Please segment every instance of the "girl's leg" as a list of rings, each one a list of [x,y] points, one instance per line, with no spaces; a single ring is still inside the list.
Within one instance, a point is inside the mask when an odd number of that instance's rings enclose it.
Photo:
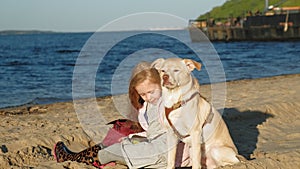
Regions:
[[[70,161],[74,161],[87,164],[88,165],[92,165],[98,167],[102,164],[100,163],[97,154],[98,156],[98,151],[101,150],[101,146],[99,145],[95,145],[80,152],[76,153],[71,151],[67,148],[63,142],[58,142],[55,146],[54,151],[54,155],[58,163],[59,162]]]

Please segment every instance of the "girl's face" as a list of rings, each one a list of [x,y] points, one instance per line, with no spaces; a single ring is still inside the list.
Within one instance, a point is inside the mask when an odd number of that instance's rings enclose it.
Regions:
[[[135,88],[138,93],[142,98],[145,101],[151,104],[156,104],[161,96],[161,88],[159,84],[152,83],[148,80],[145,80],[145,81],[136,86],[136,88]]]

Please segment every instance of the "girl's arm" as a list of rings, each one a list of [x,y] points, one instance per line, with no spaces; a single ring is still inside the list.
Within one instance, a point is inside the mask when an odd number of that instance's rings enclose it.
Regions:
[[[139,109],[138,119],[139,123],[141,126],[145,131],[137,133],[129,134],[129,136],[127,137],[132,138],[134,136],[147,137],[146,130],[147,132],[148,127],[148,123],[146,114],[147,112],[147,104],[146,101],[141,109]]]

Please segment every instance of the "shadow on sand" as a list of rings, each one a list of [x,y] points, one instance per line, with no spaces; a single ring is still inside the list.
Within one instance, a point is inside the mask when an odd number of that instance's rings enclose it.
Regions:
[[[228,127],[231,136],[238,150],[240,155],[244,156],[245,158],[249,160],[251,159],[251,155],[254,151],[256,149],[256,145],[258,140],[259,132],[257,126],[265,122],[268,118],[273,117],[273,115],[264,112],[258,111],[245,111],[241,112],[238,110],[234,108],[225,108],[224,111],[223,118]]]

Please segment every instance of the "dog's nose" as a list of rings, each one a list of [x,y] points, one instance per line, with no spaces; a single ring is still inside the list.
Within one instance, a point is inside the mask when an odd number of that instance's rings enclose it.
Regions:
[[[169,79],[169,75],[165,74],[164,74],[162,78],[164,79],[162,80],[166,80],[165,81]]]

